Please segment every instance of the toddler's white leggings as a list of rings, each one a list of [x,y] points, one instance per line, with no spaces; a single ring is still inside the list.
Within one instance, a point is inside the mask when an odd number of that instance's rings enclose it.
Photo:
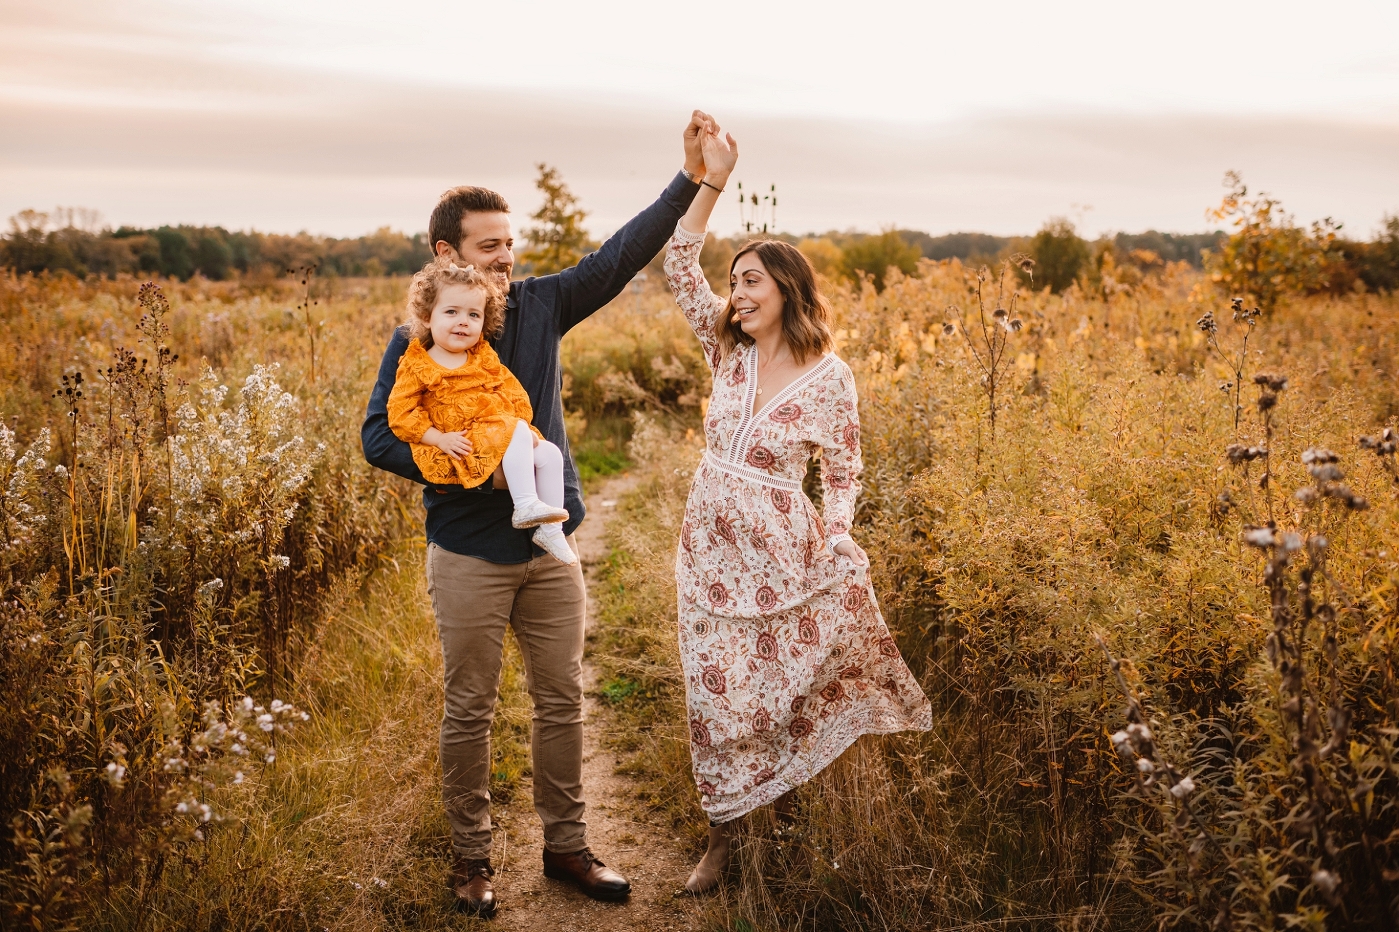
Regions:
[[[518,508],[532,504],[537,497],[556,509],[564,506],[564,471],[563,456],[558,446],[546,440],[540,440],[537,446],[533,443],[534,437],[525,420],[519,419],[502,461],[502,467],[514,505]]]

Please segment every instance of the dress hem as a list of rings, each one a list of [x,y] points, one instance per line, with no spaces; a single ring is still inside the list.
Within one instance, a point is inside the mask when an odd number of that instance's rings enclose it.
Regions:
[[[863,736],[870,734],[885,735],[911,731],[928,731],[932,727],[930,706],[925,706],[916,722],[902,726],[886,727],[871,724],[867,718],[854,735],[846,740],[827,746],[832,749],[813,758],[813,764],[805,778],[795,783],[778,776],[754,789],[735,810],[719,814],[700,804],[712,824],[719,825],[734,821],[763,806],[774,801],[786,793],[808,782],[823,771]]]

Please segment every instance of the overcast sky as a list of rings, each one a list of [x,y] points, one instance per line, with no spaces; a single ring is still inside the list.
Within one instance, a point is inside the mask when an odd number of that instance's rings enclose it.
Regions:
[[[740,140],[745,187],[777,185],[779,227],[793,231],[900,226],[932,231],[1032,232],[1050,215],[1069,216],[1085,232],[1204,229],[1225,169],[1240,169],[1251,187],[1269,190],[1304,222],[1330,215],[1365,237],[1399,201],[1399,2],[1347,0],[1321,4],[1189,0],[1151,5],[1062,0],[1058,3],[807,2],[491,3],[228,0],[0,0],[0,215],[57,205],[93,207],[111,224],[212,223],[238,228],[354,235],[385,225],[418,232],[440,191],[460,182],[494,186],[512,202],[519,227],[539,201],[532,184],[536,161],[556,165],[589,211],[592,231],[607,233],[654,197],[680,164],[679,134],[693,106],[711,110]],[[726,199],[714,221],[721,233],[738,227],[737,207]]]

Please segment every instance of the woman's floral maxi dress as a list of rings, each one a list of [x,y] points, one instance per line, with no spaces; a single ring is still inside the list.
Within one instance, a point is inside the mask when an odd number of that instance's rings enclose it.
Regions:
[[[676,566],[680,649],[686,684],[694,774],[705,811],[714,823],[727,822],[775,799],[820,772],[863,734],[930,728],[930,705],[902,658],[879,612],[867,568],[831,551],[832,544],[849,537],[861,466],[856,392],[850,368],[832,353],[752,413],[756,390],[757,348],[741,346],[722,360],[714,330],[727,303],[710,291],[697,260],[704,238],[678,228],[666,251],[665,269],[671,289],[702,344],[714,378],[705,424],[707,449],[694,477],[680,534]],[[825,523],[801,489],[808,461],[819,450]]]

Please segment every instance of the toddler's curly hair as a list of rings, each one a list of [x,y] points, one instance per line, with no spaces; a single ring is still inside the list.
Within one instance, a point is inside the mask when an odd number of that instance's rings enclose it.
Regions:
[[[482,338],[493,338],[503,332],[507,294],[490,275],[472,265],[465,265],[450,257],[438,256],[430,261],[413,277],[408,294],[406,323],[409,338],[419,340],[426,349],[433,345],[429,322],[441,290],[446,285],[464,285],[482,290],[485,296]]]

